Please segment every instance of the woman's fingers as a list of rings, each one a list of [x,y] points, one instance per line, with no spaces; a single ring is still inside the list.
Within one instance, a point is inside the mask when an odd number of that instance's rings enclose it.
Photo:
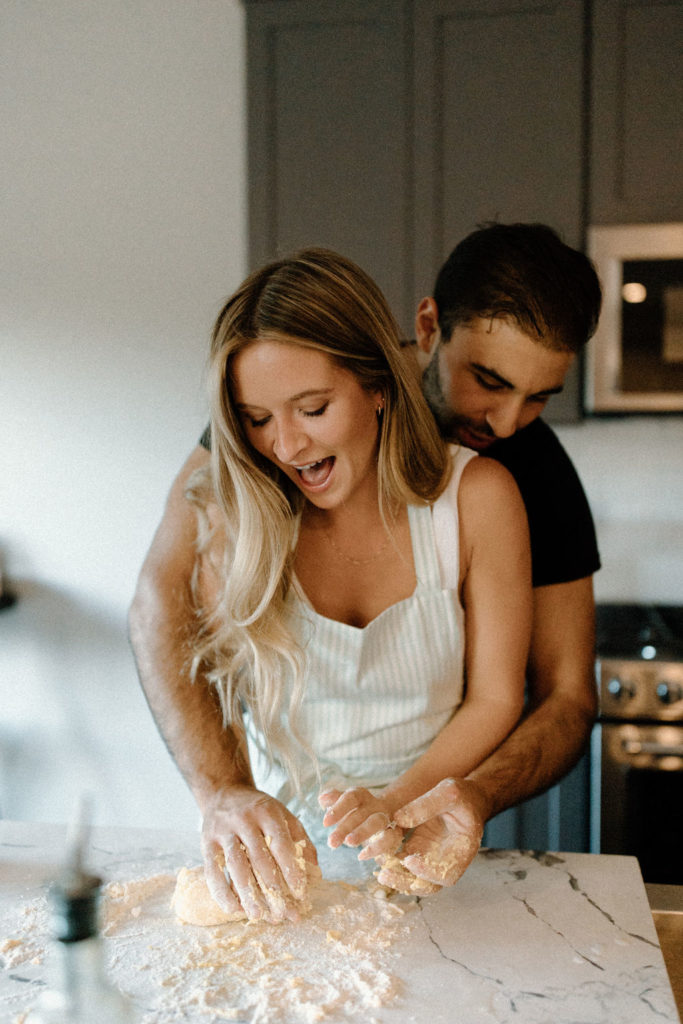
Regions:
[[[389,830],[391,822],[389,814],[384,811],[377,811],[366,816],[361,824],[348,833],[344,841],[347,846],[356,846],[367,843],[376,837],[379,842],[379,836]]]
[[[357,846],[368,841],[371,837],[387,828],[390,823],[390,817],[381,800],[366,789],[359,787],[342,792],[336,790],[328,791],[320,795],[319,800],[322,807],[327,808],[323,821],[324,827],[335,827],[328,837],[328,845],[333,849],[343,844],[349,846]]]
[[[326,809],[330,807],[342,796],[344,791],[334,789],[321,792],[318,797],[318,802],[321,808]]]

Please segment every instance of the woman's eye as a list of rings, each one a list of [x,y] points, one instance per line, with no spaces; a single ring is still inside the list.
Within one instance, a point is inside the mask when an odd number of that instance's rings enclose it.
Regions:
[[[268,416],[261,419],[256,419],[252,417],[247,417],[249,423],[252,428],[258,428],[266,425],[270,417]]]
[[[305,415],[311,417],[320,416],[324,413],[327,408],[329,403],[325,402],[321,407],[315,410],[309,411],[304,412]]]

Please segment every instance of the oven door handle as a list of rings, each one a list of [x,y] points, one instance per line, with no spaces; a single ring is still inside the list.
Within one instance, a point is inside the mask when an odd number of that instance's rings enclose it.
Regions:
[[[657,757],[666,757],[670,756],[683,757],[683,744],[664,744],[654,741],[627,739],[623,739],[622,744],[623,751],[630,755],[648,754]]]

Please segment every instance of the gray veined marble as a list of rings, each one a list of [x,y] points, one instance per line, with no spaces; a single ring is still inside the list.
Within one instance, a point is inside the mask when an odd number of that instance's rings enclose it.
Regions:
[[[637,861],[631,857],[483,850],[456,886],[420,900],[407,917],[409,923],[391,950],[393,972],[404,980],[401,999],[372,1011],[368,1018],[382,1024],[623,1024],[676,1024],[679,1020]],[[0,822],[0,952],[11,965],[11,948],[5,947],[23,907],[36,897],[57,868],[65,830],[36,824]],[[181,865],[199,862],[198,835],[151,830],[95,829],[90,864],[109,880],[127,880],[145,874],[173,872]],[[45,964],[28,962],[0,973],[0,1024],[12,1024],[44,981]],[[143,906],[139,919],[139,956],[143,958],[154,924]],[[182,1021],[203,1022],[225,1019],[198,1008],[196,1014],[183,1014]],[[324,1020],[334,1024],[333,1014]]]
[[[569,854],[543,854],[484,850],[454,890],[420,901],[424,940],[411,951],[411,981],[431,989],[429,1021],[446,1021],[542,1024],[642,1024],[678,1020],[637,862],[632,858]]]

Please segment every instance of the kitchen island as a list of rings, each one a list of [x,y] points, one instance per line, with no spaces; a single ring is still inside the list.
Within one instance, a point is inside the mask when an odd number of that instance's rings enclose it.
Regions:
[[[233,1020],[247,1024],[361,1020],[383,1024],[670,1024],[679,1020],[637,860],[621,856],[482,850],[458,885],[428,897],[379,899],[379,890],[369,895],[330,881],[312,917],[296,925],[232,925],[203,929],[178,924],[169,905],[176,870],[200,862],[198,834],[153,830],[94,828],[88,865],[109,883],[103,911],[105,959],[112,978],[133,999],[140,1024]],[[66,829],[58,826],[0,821],[0,987],[0,1023],[15,1024],[37,999],[48,970],[46,889],[60,867]],[[327,979],[307,978],[308,968],[327,972]]]

